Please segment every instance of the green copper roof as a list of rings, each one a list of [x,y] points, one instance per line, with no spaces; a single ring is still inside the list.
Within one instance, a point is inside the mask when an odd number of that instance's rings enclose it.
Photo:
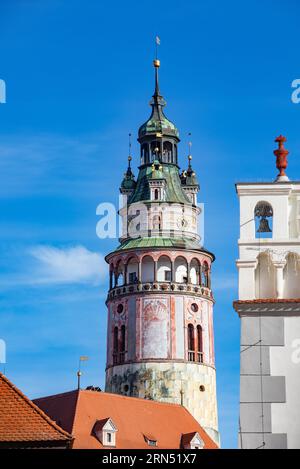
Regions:
[[[196,250],[203,250],[199,244],[195,241],[185,238],[172,238],[153,237],[149,238],[144,238],[130,239],[121,244],[115,251],[120,251],[129,249],[148,248],[168,248],[166,247],[175,248],[180,248]]]
[[[156,60],[155,71],[155,90],[152,99],[151,103],[152,108],[152,112],[149,118],[140,128],[138,134],[140,139],[148,135],[156,134],[158,133],[162,136],[172,136],[179,140],[179,134],[178,130],[174,124],[166,117],[163,111],[163,107],[167,104],[166,103],[163,97],[160,93],[158,81],[158,68],[160,68]]]
[[[179,133],[178,130],[172,122],[166,118],[161,108],[158,110],[153,107],[152,113],[149,119],[140,127],[139,132],[139,138],[149,134],[155,134],[159,133],[163,135],[174,136],[179,137]]]
[[[166,193],[165,202],[182,203],[186,204],[191,202],[183,190],[181,184],[178,167],[175,165],[163,164],[159,166],[152,165],[141,167],[140,170],[135,191],[129,201],[129,203],[143,202],[150,201],[150,194],[149,181],[155,179],[165,179],[166,183]]]
[[[136,187],[136,183],[134,175],[131,168],[131,156],[129,156],[128,159],[128,167],[121,184],[121,189],[128,190],[132,190]]]

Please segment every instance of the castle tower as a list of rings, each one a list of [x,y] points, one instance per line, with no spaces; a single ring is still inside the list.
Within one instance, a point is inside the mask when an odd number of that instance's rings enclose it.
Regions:
[[[299,402],[300,384],[300,229],[299,221],[300,213],[300,181],[290,181],[285,173],[288,151],[284,148],[285,138],[280,135],[276,140],[278,147],[274,152],[279,173],[274,182],[258,183],[237,183],[236,188],[240,202],[240,224],[239,257],[237,264],[239,275],[239,300],[233,304],[241,320],[240,390],[240,421],[239,442],[240,448],[300,448],[300,406]]]
[[[106,256],[110,274],[110,287],[107,300],[108,314],[107,345],[106,391],[131,396],[183,404],[217,442],[218,438],[216,383],[213,332],[213,296],[211,288],[211,265],[215,256],[200,246],[200,237],[197,231],[197,221],[200,211],[196,201],[199,187],[196,175],[192,168],[190,154],[187,170],[179,172],[178,153],[179,133],[174,124],[165,116],[163,109],[166,104],[160,92],[158,78],[159,60],[155,60],[155,90],[151,102],[152,112],[148,120],[139,128],[140,158],[139,174],[136,181],[132,171],[130,154],[128,167],[121,185],[120,191],[123,196],[123,206],[121,211],[123,230],[119,247],[113,252]]]

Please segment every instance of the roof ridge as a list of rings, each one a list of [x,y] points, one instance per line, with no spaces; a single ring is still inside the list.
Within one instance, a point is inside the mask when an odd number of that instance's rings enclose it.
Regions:
[[[169,405],[178,407],[183,408],[181,407],[186,408],[180,404],[178,404],[171,402],[164,402],[150,399],[140,398],[142,397],[126,396],[109,392],[97,392],[90,390],[83,389],[85,390],[80,390],[80,393],[90,393],[92,392],[99,395],[106,395],[113,396],[117,398],[126,399],[136,400],[140,402],[142,401],[144,402],[153,403],[161,405]]]
[[[75,390],[63,392],[64,393],[52,394],[47,396],[39,397],[35,398],[34,401],[46,399],[56,398],[62,396],[75,393],[74,394],[78,393],[78,389],[75,389]]]
[[[53,427],[60,433],[65,436],[69,439],[73,439],[73,436],[64,430],[54,421],[35,404],[16,386],[2,373],[0,371],[0,380],[2,379],[5,383],[23,399],[28,405]]]

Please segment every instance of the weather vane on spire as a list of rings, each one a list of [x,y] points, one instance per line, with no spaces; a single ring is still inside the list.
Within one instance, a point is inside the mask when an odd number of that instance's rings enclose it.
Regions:
[[[158,60],[158,47],[160,44],[160,38],[161,37],[157,36],[155,38],[155,43],[156,47],[155,52],[155,59]]]
[[[157,70],[160,66],[160,60],[158,58],[158,47],[160,44],[160,40],[159,36],[156,36],[155,41],[156,48],[155,51],[155,58],[153,62],[154,66],[156,69]]]

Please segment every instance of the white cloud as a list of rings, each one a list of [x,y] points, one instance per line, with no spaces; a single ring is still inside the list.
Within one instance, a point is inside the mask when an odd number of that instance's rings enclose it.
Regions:
[[[51,246],[37,246],[31,249],[30,253],[36,262],[35,268],[33,270],[33,283],[87,283],[95,285],[100,284],[105,275],[107,275],[107,267],[103,256],[98,253],[90,251],[83,246],[79,245],[78,246],[65,248],[59,248]]]

